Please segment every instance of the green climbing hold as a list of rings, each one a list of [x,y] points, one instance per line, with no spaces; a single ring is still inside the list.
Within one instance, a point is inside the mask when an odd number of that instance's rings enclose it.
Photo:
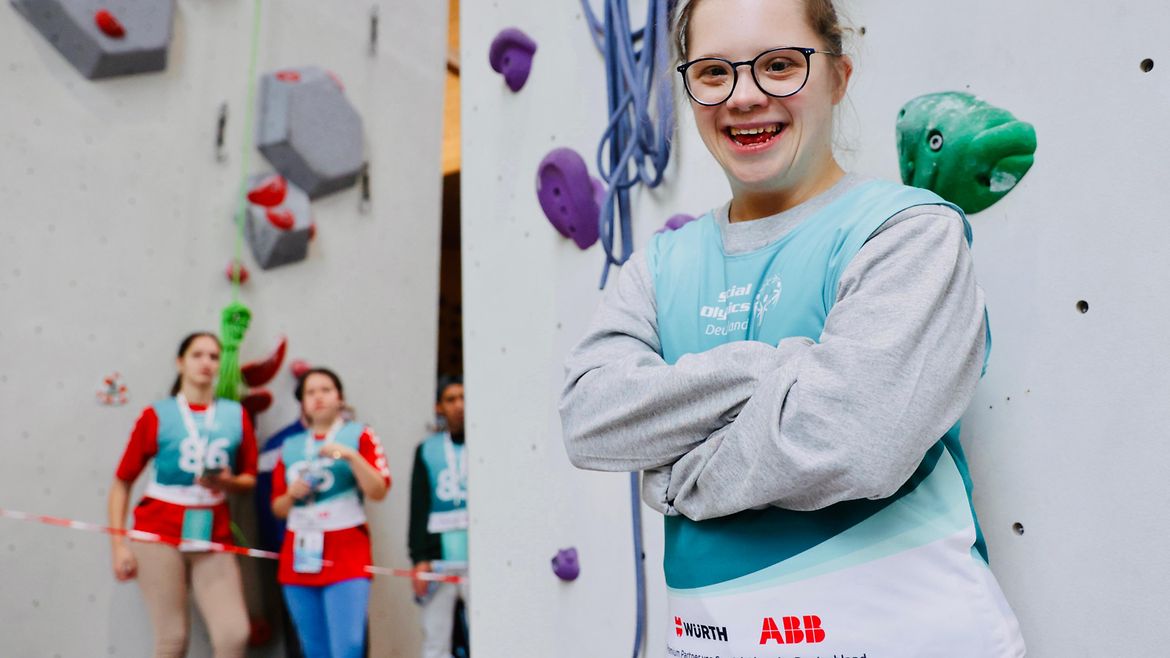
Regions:
[[[901,175],[904,184],[931,190],[960,207],[968,214],[977,213],[991,206],[1016,186],[1032,165],[1037,144],[1034,126],[1018,120],[1008,111],[994,106],[970,94],[959,92],[943,92],[921,96],[906,103],[899,113],[896,126]]]
[[[240,400],[243,389],[242,374],[239,359],[239,349],[252,316],[251,311],[240,302],[232,302],[223,309],[221,323],[221,340],[222,346],[220,367],[216,395],[222,399]]]

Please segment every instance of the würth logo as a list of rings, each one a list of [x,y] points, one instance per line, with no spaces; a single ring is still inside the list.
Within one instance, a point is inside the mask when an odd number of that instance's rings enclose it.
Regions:
[[[727,628],[684,622],[679,616],[674,617],[675,625],[675,632],[677,637],[683,637],[684,635],[691,638],[727,642],[728,638]]]
[[[827,635],[821,626],[821,619],[815,615],[804,615],[803,618],[795,616],[786,616],[781,618],[783,632],[772,617],[768,617],[763,620],[760,644],[764,645],[771,641],[781,644],[821,643],[825,641]]]

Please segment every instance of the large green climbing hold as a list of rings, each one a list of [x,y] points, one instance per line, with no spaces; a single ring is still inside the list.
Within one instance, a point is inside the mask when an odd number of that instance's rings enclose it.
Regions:
[[[931,190],[971,214],[979,212],[994,204],[1016,186],[1032,165],[1037,144],[1034,126],[1018,120],[1008,111],[994,106],[970,94],[959,92],[943,92],[921,96],[906,103],[899,113],[896,127],[902,180],[905,184]]]
[[[243,389],[242,374],[239,359],[239,349],[252,316],[251,311],[240,302],[232,302],[222,310],[221,335],[222,350],[216,395],[222,399],[240,400]]]

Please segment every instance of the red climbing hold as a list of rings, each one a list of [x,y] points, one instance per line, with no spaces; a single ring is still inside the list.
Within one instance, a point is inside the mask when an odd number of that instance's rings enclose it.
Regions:
[[[241,367],[242,378],[251,387],[263,386],[273,379],[279,371],[285,357],[287,346],[287,338],[281,337],[276,349],[269,356],[264,359],[247,363]]]
[[[251,203],[267,207],[274,207],[280,205],[284,200],[287,193],[287,180],[281,175],[272,175],[248,192],[247,198]]]
[[[271,393],[264,389],[250,391],[240,402],[241,406],[253,417],[268,409],[273,404],[273,397]]]
[[[306,361],[302,359],[295,359],[290,365],[291,372],[295,378],[299,379],[311,369],[311,365]]]
[[[295,222],[295,217],[291,210],[283,208],[269,208],[266,212],[267,218],[270,223],[279,229],[284,230],[291,230]]]
[[[243,264],[238,261],[232,261],[227,265],[226,274],[228,280],[234,282],[238,276],[238,281],[241,285],[246,283],[249,278],[249,272]]]
[[[118,20],[108,9],[100,9],[95,14],[95,22],[97,26],[106,36],[117,39],[123,38],[126,33],[124,26]]]
[[[294,70],[284,70],[276,73],[275,76],[278,80],[285,82],[300,82],[300,73]]]

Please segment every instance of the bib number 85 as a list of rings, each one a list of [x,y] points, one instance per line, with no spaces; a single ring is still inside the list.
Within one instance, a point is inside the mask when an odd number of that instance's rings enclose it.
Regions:
[[[230,459],[227,450],[230,440],[226,438],[214,439],[206,443],[206,454],[204,448],[205,444],[200,438],[188,436],[179,443],[179,469],[185,472],[198,475],[206,469],[220,469],[229,467]]]

